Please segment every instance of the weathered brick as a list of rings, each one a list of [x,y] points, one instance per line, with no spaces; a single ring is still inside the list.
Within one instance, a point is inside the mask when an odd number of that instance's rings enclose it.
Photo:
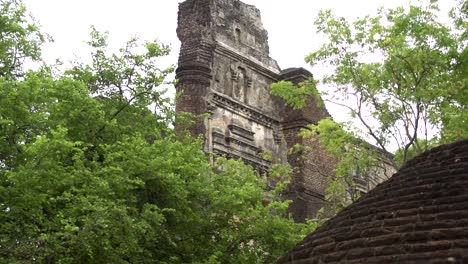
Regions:
[[[367,258],[373,256],[374,256],[374,249],[370,248],[359,248],[357,249],[349,250],[347,254],[346,253],[346,258],[347,260],[358,259]]]
[[[374,249],[375,255],[376,256],[392,255],[405,254],[406,252],[403,246],[399,245],[388,245],[390,246],[377,247]]]
[[[418,216],[416,215],[412,215],[414,216],[409,216],[397,218],[387,219],[384,220],[384,227],[388,227],[399,226],[407,224],[416,223],[418,220]]]
[[[424,242],[428,240],[429,238],[429,234],[431,234],[427,231],[418,231],[416,232],[409,233],[403,234],[401,235],[403,241],[412,243],[415,242]]]
[[[330,244],[325,244],[314,247],[313,252],[312,250],[313,255],[329,253],[334,251],[336,247],[336,244],[334,243],[328,243]]]
[[[347,241],[359,238],[361,234],[361,231],[359,230],[352,230],[352,231],[344,233],[340,233],[333,235],[333,239],[338,242],[343,241]]]
[[[360,238],[361,239],[357,239],[349,240],[336,244],[336,250],[341,251],[342,251],[355,248],[363,247],[366,243],[366,239]]]
[[[468,239],[468,228],[455,228],[451,229],[437,229],[431,230],[431,231],[429,235],[432,240],[455,239],[463,238]]]
[[[322,260],[327,263],[330,262],[338,262],[343,260],[347,253],[346,251],[339,251],[337,252],[333,252],[328,254],[324,256]]]
[[[361,233],[361,237],[373,237],[378,236],[391,234],[394,232],[392,228],[367,228],[369,229],[364,229]]]
[[[458,211],[446,212],[441,213],[437,215],[437,219],[440,221],[449,220],[468,219],[468,210],[464,211],[463,209],[462,211]]]
[[[375,237],[369,238],[367,241],[367,246],[370,247],[375,247],[379,246],[386,245],[394,244],[400,242],[402,238],[400,234],[396,233],[394,234],[392,234]]]
[[[395,229],[393,230],[397,233],[406,233],[413,232],[415,228],[415,224],[411,223],[412,224],[407,224],[394,227]]]
[[[411,252],[432,252],[444,250],[452,248],[451,247],[451,241],[427,241],[429,242],[413,244],[411,246]]]

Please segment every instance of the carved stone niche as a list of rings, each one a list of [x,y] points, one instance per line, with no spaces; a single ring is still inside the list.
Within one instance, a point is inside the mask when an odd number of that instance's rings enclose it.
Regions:
[[[251,71],[244,65],[239,62],[236,62],[232,64],[231,63],[230,67],[232,86],[232,90],[231,88],[232,93],[231,95],[233,98],[245,103],[247,100],[248,90],[252,88],[253,83]]]

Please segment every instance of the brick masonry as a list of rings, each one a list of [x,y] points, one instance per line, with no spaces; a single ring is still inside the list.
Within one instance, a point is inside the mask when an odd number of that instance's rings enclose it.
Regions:
[[[453,144],[441,146],[423,154],[410,161],[388,180],[382,183],[331,219],[301,242],[277,263],[306,263],[468,263],[468,139]]]

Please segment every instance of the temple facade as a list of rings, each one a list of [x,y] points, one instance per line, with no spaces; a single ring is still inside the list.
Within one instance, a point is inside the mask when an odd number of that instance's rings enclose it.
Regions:
[[[178,83],[176,87],[179,96],[176,103],[176,111],[181,112],[190,112],[197,115],[208,113],[205,117],[200,118],[190,131],[195,135],[204,135],[206,152],[242,160],[251,165],[261,174],[265,174],[273,163],[288,163],[295,168],[293,180],[285,196],[293,201],[290,210],[296,220],[301,221],[315,216],[316,211],[323,206],[327,177],[333,170],[334,160],[322,147],[299,136],[299,130],[329,116],[326,109],[318,105],[314,98],[310,98],[306,107],[300,110],[295,110],[287,106],[282,99],[271,94],[270,90],[273,83],[283,80],[299,83],[306,80],[313,75],[303,68],[291,68],[282,70],[274,59],[269,56],[268,35],[262,24],[259,10],[254,6],[245,4],[238,0],[187,0],[179,5],[177,34],[181,43],[177,74]],[[297,144],[308,146],[307,154],[300,151],[288,154],[288,150]],[[274,157],[268,160],[265,156]]]

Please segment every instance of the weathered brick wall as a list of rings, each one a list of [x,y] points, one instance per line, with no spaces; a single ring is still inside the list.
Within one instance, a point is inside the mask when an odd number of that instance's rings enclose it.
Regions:
[[[331,219],[301,242],[277,263],[448,263],[468,263],[468,140],[438,147],[413,159],[388,180],[382,183]]]
[[[286,198],[293,200],[293,202],[289,209],[296,221],[301,222],[308,218],[314,218],[317,211],[324,206],[325,193],[328,185],[328,177],[334,174],[334,169],[337,162],[336,158],[328,153],[316,138],[302,138],[299,132],[310,124],[317,124],[320,120],[330,116],[325,108],[319,104],[316,98],[310,97],[304,109],[294,109],[290,107],[286,107],[284,113],[284,118],[282,124],[283,134],[289,150],[293,149],[296,144],[301,146],[299,151],[290,151],[288,157],[288,163],[295,168],[292,182],[285,194]],[[282,78],[297,84],[306,80],[311,77],[310,73],[300,68],[293,68],[282,71]]]
[[[290,129],[284,136],[291,145],[298,144],[302,146],[299,151],[291,152],[288,156],[288,162],[296,169],[293,176],[292,183],[286,192],[285,197],[294,201],[290,207],[290,211],[296,221],[301,222],[308,218],[314,217],[311,212],[315,213],[320,209],[325,206],[325,195],[328,184],[329,176],[334,174],[336,165],[338,161],[336,157],[330,154],[319,141],[317,138],[306,138],[298,137],[299,129]]]

